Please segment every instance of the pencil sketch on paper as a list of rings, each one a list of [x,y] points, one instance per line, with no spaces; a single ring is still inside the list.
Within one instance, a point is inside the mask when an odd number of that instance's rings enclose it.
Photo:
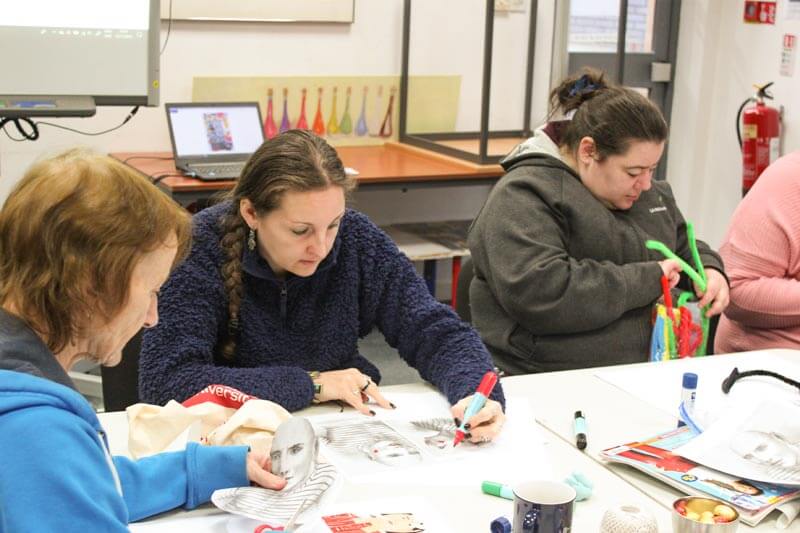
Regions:
[[[416,429],[435,433],[424,436],[424,441],[426,445],[432,448],[440,450],[446,449],[452,446],[455,436],[456,427],[452,418],[429,418],[431,419],[413,420],[409,423]]]
[[[317,423],[316,429],[322,440],[328,448],[352,459],[368,463],[373,462],[392,467],[412,465],[421,462],[423,457],[420,450],[414,443],[384,422],[373,420],[350,419],[346,421],[340,420],[334,420]]]
[[[753,406],[747,412],[731,409],[699,435],[676,451],[696,463],[745,479],[786,486],[800,486],[800,426],[797,422],[800,418],[800,405],[782,400],[765,400]]]
[[[282,524],[297,514],[299,524],[320,515],[325,503],[332,499],[331,493],[338,478],[338,471],[332,464],[321,462],[319,454],[319,442],[312,426],[307,419],[300,417],[290,417],[278,427],[273,440],[270,453],[272,473],[285,478],[288,484],[281,490],[277,491],[256,487],[242,487],[215,491],[211,501],[218,507],[226,511],[271,523]]]
[[[763,474],[777,482],[789,482],[800,483],[800,439],[778,431],[764,431],[750,429],[735,433],[730,443],[731,448],[734,452],[765,473]]]

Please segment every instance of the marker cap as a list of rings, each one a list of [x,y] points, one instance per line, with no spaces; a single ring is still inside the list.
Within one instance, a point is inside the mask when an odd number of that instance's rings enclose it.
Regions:
[[[488,494],[493,496],[502,497],[501,494],[503,488],[503,484],[501,483],[490,481],[483,481],[481,487],[483,493]]]
[[[511,533],[512,529],[512,526],[510,522],[507,518],[501,516],[497,518],[491,522],[490,529],[491,533]]]
[[[683,388],[694,389],[697,387],[698,378],[697,374],[688,372],[683,374],[682,385]]]

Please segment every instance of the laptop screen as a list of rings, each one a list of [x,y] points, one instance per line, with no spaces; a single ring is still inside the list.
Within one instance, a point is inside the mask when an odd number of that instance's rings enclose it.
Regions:
[[[176,159],[191,158],[212,158],[220,156],[242,155],[246,157],[253,153],[262,143],[264,139],[258,103],[253,102],[246,103],[212,104],[166,104],[166,108],[174,152]]]

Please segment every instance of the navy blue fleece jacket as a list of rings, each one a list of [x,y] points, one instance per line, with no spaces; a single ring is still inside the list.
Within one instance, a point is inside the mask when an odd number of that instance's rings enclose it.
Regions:
[[[473,393],[484,373],[493,368],[490,356],[475,331],[446,306],[434,300],[411,264],[389,237],[361,213],[347,209],[332,250],[313,275],[305,278],[290,275],[284,280],[277,279],[266,262],[256,252],[244,251],[242,262],[244,288],[239,318],[239,334],[234,361],[225,361],[219,352],[228,328],[228,301],[221,274],[224,253],[220,246],[222,217],[231,207],[227,201],[194,215],[194,243],[189,257],[176,270],[161,291],[159,307],[160,322],[144,334],[140,361],[139,388],[142,401],[162,405],[172,398],[181,402],[209,384],[224,384],[260,398],[271,400],[293,411],[310,405],[314,394],[313,382],[306,372],[356,368],[379,383],[381,377],[376,367],[358,353],[357,341],[376,326],[407,363],[445,394],[451,404]],[[503,401],[501,386],[497,386],[492,398]]]

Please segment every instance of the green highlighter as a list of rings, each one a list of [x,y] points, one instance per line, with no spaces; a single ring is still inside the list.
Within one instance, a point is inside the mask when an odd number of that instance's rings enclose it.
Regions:
[[[490,481],[483,481],[481,487],[483,493],[499,497],[510,500],[514,500],[514,494],[512,488],[501,483]]]

